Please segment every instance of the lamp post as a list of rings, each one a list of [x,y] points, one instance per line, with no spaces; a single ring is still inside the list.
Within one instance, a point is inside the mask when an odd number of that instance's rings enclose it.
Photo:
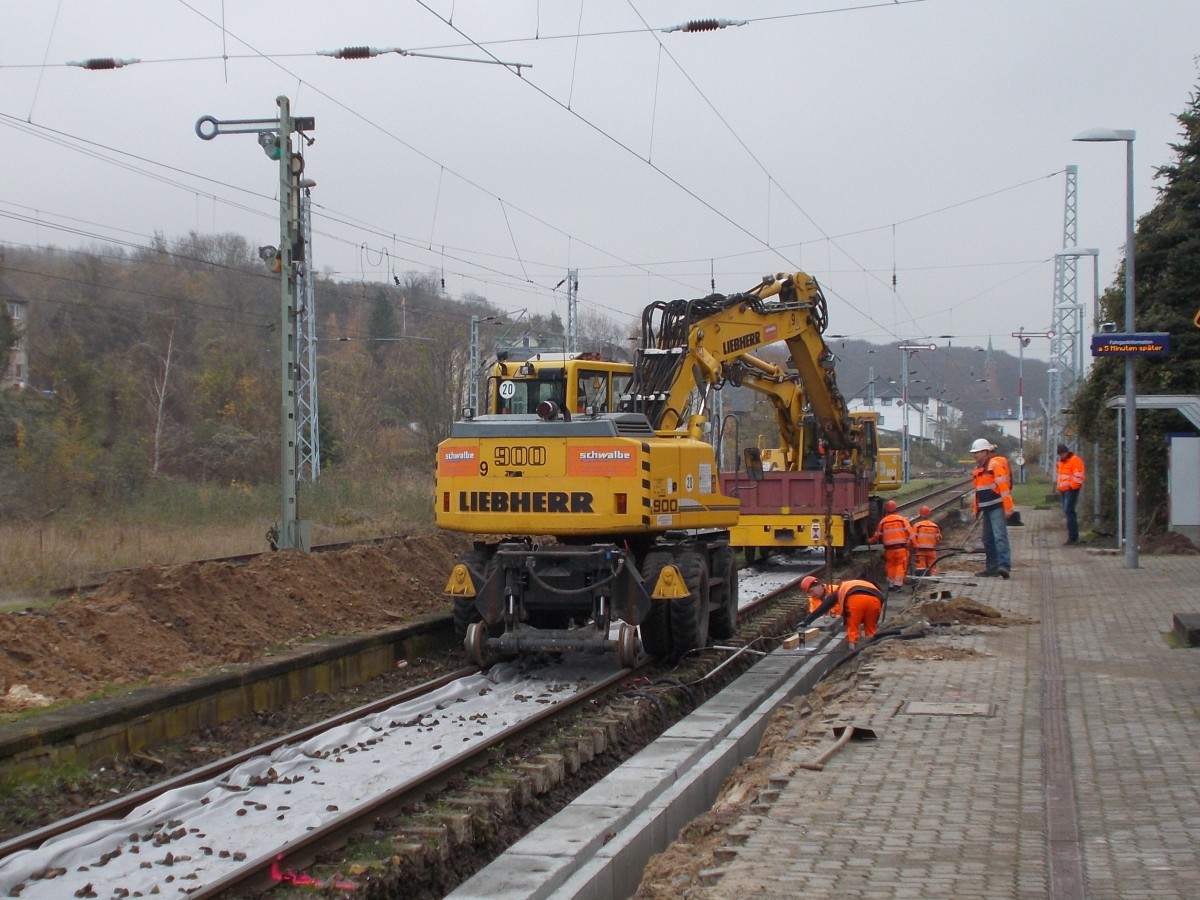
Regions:
[[[1099,280],[1099,248],[1082,248],[1076,247],[1057,251],[1056,256],[1069,257],[1092,256],[1093,263],[1093,336],[1099,333],[1100,329],[1099,299],[1100,295]],[[1098,433],[1093,443],[1092,465],[1093,469],[1093,520],[1098,522],[1100,515],[1100,481],[1099,477],[1100,465],[1100,441]]]
[[[1135,360],[1133,354],[1125,355],[1125,428],[1124,481],[1122,488],[1124,502],[1125,568],[1138,568],[1137,493],[1137,448]],[[1133,194],[1133,150],[1136,134],[1134,130],[1091,129],[1077,135],[1073,140],[1085,142],[1125,142],[1127,147],[1126,162],[1126,247],[1125,270],[1125,329],[1128,334],[1135,334],[1135,275],[1134,236],[1135,224]]]

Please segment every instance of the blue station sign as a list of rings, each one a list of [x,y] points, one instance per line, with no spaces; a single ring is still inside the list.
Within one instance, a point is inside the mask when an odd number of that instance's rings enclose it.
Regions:
[[[1123,333],[1097,334],[1092,337],[1091,350],[1093,357],[1100,357],[1114,355],[1161,356],[1168,355],[1170,351],[1170,334],[1165,332],[1149,332],[1147,333]]]

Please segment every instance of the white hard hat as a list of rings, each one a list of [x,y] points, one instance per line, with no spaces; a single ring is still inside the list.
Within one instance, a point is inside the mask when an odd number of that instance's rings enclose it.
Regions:
[[[971,446],[970,451],[972,453],[983,451],[990,451],[995,449],[995,445],[983,438],[975,440]]]

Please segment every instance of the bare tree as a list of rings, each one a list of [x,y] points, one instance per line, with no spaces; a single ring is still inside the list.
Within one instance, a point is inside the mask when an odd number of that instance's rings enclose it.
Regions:
[[[151,473],[155,476],[159,475],[162,456],[163,435],[165,412],[170,385],[171,370],[175,351],[175,334],[176,322],[173,321],[166,335],[165,347],[161,352],[155,351],[154,368],[147,376],[146,395],[147,404],[153,425]]]

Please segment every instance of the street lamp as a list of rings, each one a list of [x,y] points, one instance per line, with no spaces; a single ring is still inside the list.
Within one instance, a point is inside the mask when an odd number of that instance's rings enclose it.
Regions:
[[[1137,441],[1135,363],[1133,354],[1126,354],[1125,359],[1125,435],[1124,480],[1122,491],[1124,495],[1125,547],[1125,568],[1138,568],[1137,494],[1136,439]],[[1085,142],[1125,142],[1127,146],[1126,187],[1125,331],[1129,334],[1135,334],[1135,278],[1133,176],[1133,149],[1136,132],[1132,130],[1090,129],[1077,135],[1073,140]]]

